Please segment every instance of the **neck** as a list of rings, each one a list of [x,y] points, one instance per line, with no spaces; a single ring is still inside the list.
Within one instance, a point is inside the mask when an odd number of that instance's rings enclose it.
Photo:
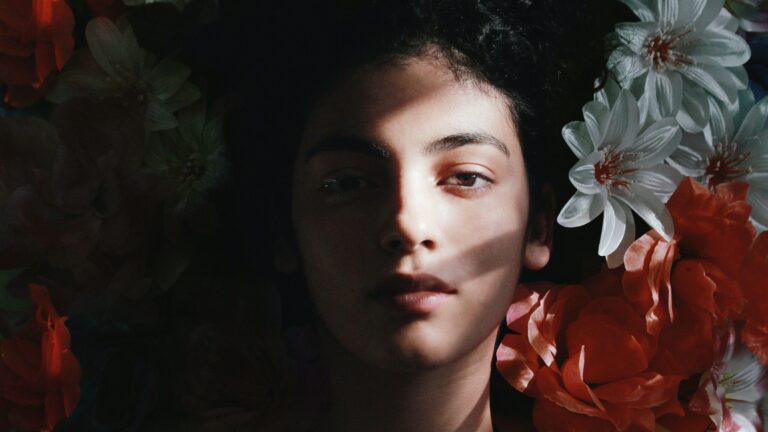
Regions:
[[[490,379],[495,333],[472,351],[454,362],[439,367],[406,372],[395,372],[381,369],[363,362],[348,352],[326,330],[321,330],[324,363],[328,372],[331,394],[330,411],[319,427],[318,432],[348,432],[364,430],[370,432],[491,432],[493,428],[490,407]]]

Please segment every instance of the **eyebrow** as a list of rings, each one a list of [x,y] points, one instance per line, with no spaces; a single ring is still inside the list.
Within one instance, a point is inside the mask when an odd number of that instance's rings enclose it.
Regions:
[[[323,153],[342,151],[364,154],[380,159],[389,159],[391,155],[390,151],[383,145],[371,140],[347,136],[330,136],[319,141],[308,150],[305,156],[305,161]],[[489,134],[476,132],[453,134],[431,142],[424,147],[423,153],[429,155],[444,153],[468,145],[490,145],[496,148],[509,159],[510,153],[508,147],[499,139]]]

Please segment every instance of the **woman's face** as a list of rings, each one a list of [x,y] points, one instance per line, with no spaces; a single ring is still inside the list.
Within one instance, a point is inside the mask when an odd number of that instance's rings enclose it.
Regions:
[[[396,371],[445,365],[477,349],[483,343],[493,339],[510,303],[521,265],[539,269],[548,261],[548,247],[525,242],[528,202],[526,174],[518,137],[505,99],[495,90],[472,82],[459,82],[450,71],[433,60],[417,58],[400,65],[387,65],[360,69],[316,104],[308,119],[295,163],[292,215],[298,249],[309,290],[323,325],[341,346],[365,362]],[[424,284],[409,288],[409,277],[416,275]],[[435,292],[434,277],[444,282],[443,292]],[[418,293],[401,293],[414,288]]]

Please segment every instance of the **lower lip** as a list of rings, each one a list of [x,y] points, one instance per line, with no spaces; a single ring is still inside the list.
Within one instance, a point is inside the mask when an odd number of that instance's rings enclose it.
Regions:
[[[417,291],[413,292],[407,292],[394,294],[389,296],[381,297],[384,302],[408,313],[415,314],[427,314],[433,311],[449,299],[450,294],[442,292],[428,291]]]

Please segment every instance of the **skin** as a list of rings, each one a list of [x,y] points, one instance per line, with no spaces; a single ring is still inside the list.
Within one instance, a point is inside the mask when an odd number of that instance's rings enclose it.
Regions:
[[[490,431],[489,380],[496,332],[511,302],[521,265],[537,270],[548,263],[550,246],[544,239],[526,239],[528,204],[527,179],[520,144],[507,100],[494,88],[471,81],[460,81],[434,57],[418,57],[401,63],[360,68],[315,105],[308,119],[294,167],[292,220],[300,264],[318,313],[324,362],[330,375],[332,408],[320,430],[347,431]],[[428,273],[442,279],[457,291],[429,314],[414,316],[370,298],[371,291],[381,278],[394,273]],[[441,140],[455,145],[427,152],[426,147]],[[457,135],[463,138],[474,143],[457,145]]]

